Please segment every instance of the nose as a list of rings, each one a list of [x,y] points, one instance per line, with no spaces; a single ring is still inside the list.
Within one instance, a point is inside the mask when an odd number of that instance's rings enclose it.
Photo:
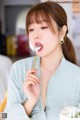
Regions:
[[[38,28],[36,31],[35,29],[34,35],[34,39],[39,39],[40,37],[40,32]]]

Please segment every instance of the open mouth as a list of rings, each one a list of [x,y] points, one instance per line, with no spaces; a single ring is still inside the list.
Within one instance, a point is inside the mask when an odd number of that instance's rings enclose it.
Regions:
[[[37,51],[41,51],[43,47],[44,46],[40,43],[36,43],[35,45],[35,49],[36,53]]]

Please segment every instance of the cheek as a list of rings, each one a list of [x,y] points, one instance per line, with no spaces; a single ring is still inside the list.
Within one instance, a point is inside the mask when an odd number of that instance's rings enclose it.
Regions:
[[[33,45],[33,38],[30,34],[29,36],[29,43],[30,41]]]
[[[51,35],[53,36],[49,36],[45,37],[48,39],[45,41],[46,46],[46,50],[47,48],[51,49],[55,49],[60,43],[59,38],[55,36]]]
[[[49,44],[56,44],[60,43],[59,38],[57,35],[50,34],[46,36],[48,43]]]
[[[33,41],[33,37],[29,35],[29,43],[31,50],[32,48],[33,47],[34,47]]]
[[[32,38],[30,34],[29,36],[29,40],[33,39]]]
[[[30,40],[29,41],[29,45],[32,51],[33,50],[34,52],[34,46]]]

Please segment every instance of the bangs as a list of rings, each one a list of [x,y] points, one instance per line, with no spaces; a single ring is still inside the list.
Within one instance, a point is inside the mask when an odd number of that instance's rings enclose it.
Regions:
[[[38,23],[38,24],[42,22],[43,21],[48,22],[48,15],[40,11],[41,12],[37,11],[33,13],[31,13],[33,14],[29,16],[27,20],[28,24],[29,25],[33,23]]]
[[[35,23],[39,24],[40,23],[45,22],[49,24],[49,16],[47,12],[46,11],[36,10],[37,11],[32,11],[29,13],[28,14],[26,20],[26,28],[28,33],[28,28],[30,25],[31,24]]]
[[[53,33],[56,33],[55,30],[54,24],[52,23],[52,19],[56,20],[54,19],[54,15],[51,10],[52,9],[48,10],[48,6],[44,6],[44,4],[41,4],[43,5],[33,7],[28,13],[26,19],[26,30],[28,35],[28,29],[31,24],[35,23],[40,24],[40,23],[45,22],[49,25],[50,28]],[[51,12],[52,15],[50,15]]]

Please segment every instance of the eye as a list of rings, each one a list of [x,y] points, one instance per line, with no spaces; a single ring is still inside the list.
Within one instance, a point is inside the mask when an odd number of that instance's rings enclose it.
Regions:
[[[30,28],[32,29],[27,30],[30,32],[34,31],[34,29]]]
[[[40,28],[42,29],[47,29],[49,27],[47,26],[43,27]]]

